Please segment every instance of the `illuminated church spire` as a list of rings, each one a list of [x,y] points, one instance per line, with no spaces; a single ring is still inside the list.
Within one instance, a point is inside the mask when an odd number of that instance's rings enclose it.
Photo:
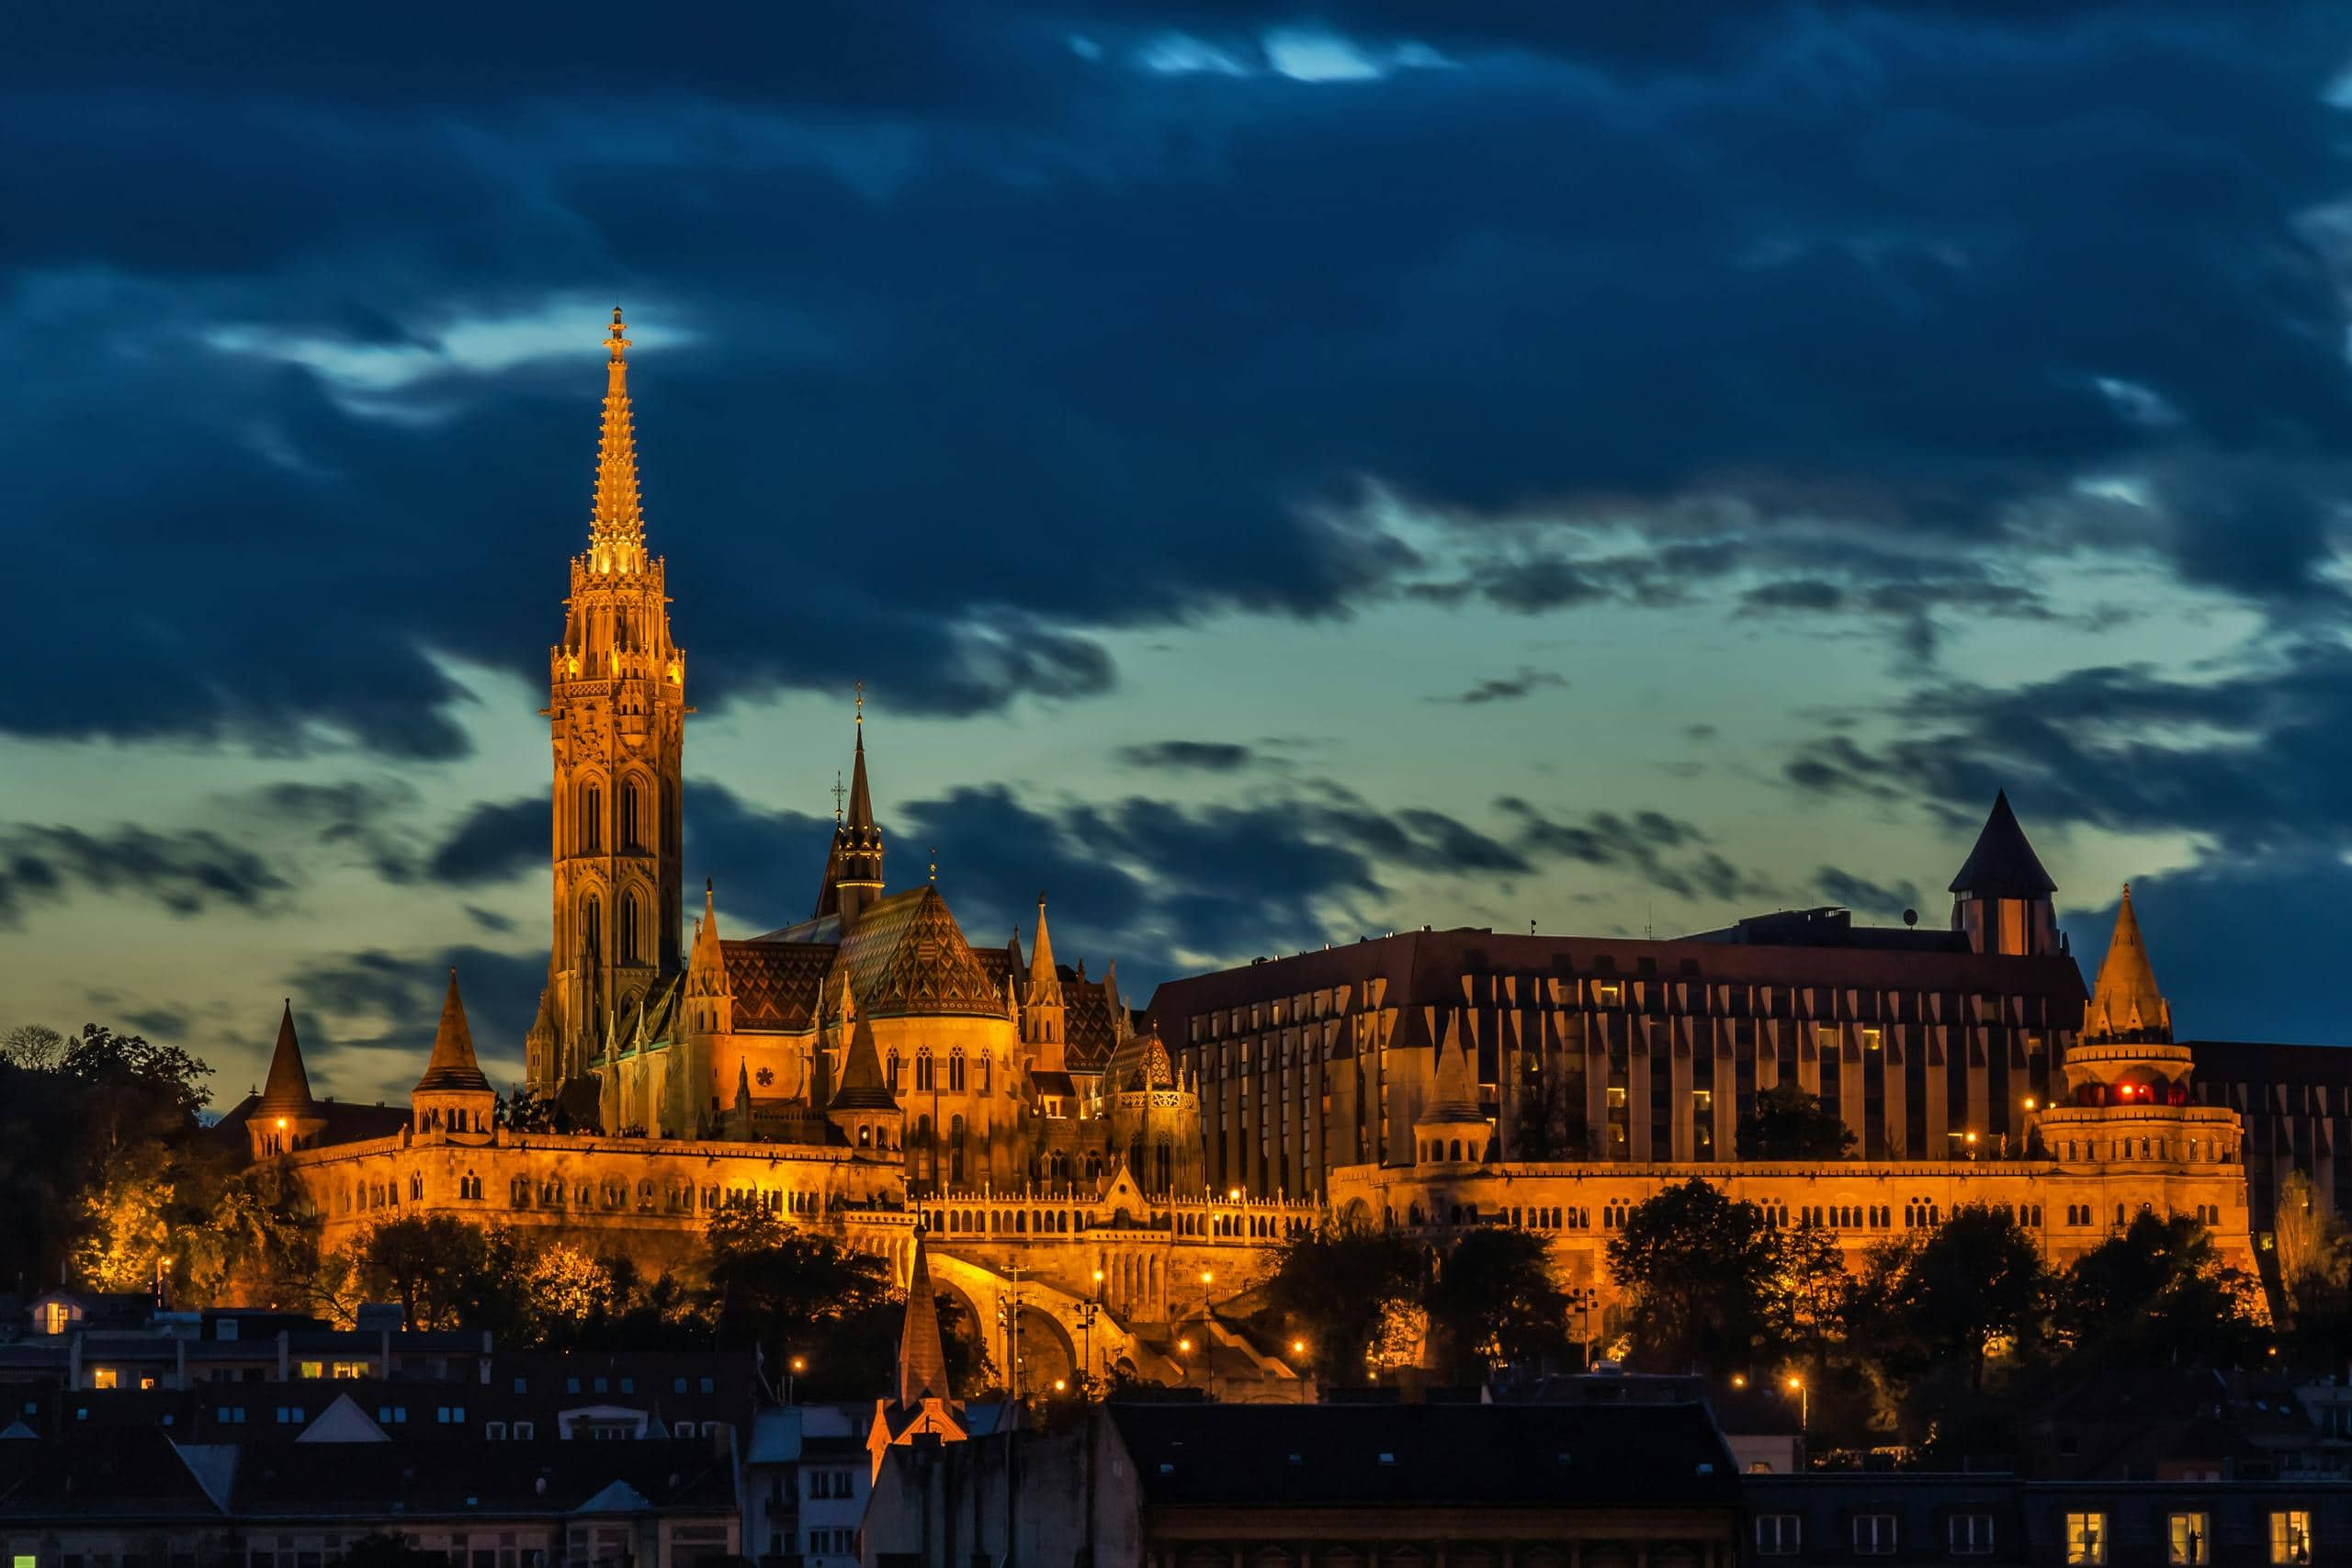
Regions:
[[[631,406],[628,391],[626,352],[631,342],[625,334],[621,307],[615,306],[610,333],[604,343],[609,354],[592,526],[591,553],[594,570],[601,573],[639,571],[645,564],[645,545]]]
[[[864,743],[863,716],[863,687],[860,682],[856,702],[855,743],[846,816],[837,827],[815,913],[818,918],[837,914],[844,930],[854,923],[860,910],[881,896],[883,889],[883,842],[874,818]]]
[[[617,307],[602,344],[608,354],[591,532],[586,550],[571,558],[562,638],[550,649],[548,717],[553,766],[550,987],[527,1044],[530,1087],[549,1099],[592,1077],[611,1021],[629,1015],[655,983],[678,974],[685,963],[683,887],[683,738],[686,657],[672,639],[664,561],[647,552],[626,353],[630,342]],[[585,1087],[576,1091],[576,1114],[587,1120]]]

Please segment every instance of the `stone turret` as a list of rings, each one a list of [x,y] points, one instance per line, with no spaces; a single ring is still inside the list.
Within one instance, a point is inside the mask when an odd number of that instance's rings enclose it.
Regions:
[[[1483,1163],[1492,1134],[1483,1111],[1467,1056],[1458,1033],[1436,1048],[1430,1096],[1415,1120],[1414,1132],[1418,1163],[1426,1165]],[[1418,1019],[1419,1009],[1407,1008],[1406,1016]]]
[[[325,1117],[311,1096],[288,998],[264,1088],[245,1123],[255,1158],[268,1158],[312,1145],[326,1126]]]
[[[2115,928],[2081,1032],[2064,1057],[2067,1102],[2041,1112],[2034,1130],[2044,1153],[2066,1162],[2108,1168],[2131,1165],[2176,1168],[2238,1162],[2242,1128],[2233,1111],[2190,1103],[2191,1052],[2173,1040],[2169,1005],[2159,990],[2127,885],[2119,904]]]
[[[1965,934],[1973,952],[2011,955],[2036,955],[2064,953],[2065,944],[2056,927],[2053,897],[2056,886],[2031,847],[2003,790],[1996,800],[1972,852],[1949,886],[1954,897],[1952,929]]]
[[[412,1095],[413,1125],[417,1135],[486,1139],[493,1129],[496,1096],[479,1067],[459,991],[456,969],[452,968],[429,1062]]]

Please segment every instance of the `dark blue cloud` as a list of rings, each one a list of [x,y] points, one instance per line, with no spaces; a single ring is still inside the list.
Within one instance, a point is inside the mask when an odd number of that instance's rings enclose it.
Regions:
[[[2346,911],[2352,908],[2352,869],[2333,854],[2291,853],[2243,861],[2222,861],[2132,880],[2133,903],[2160,986],[2172,1004],[2177,1037],[2352,1045],[2352,1034],[2335,993],[2320,980],[2340,967]],[[2116,900],[2100,907],[2078,907],[2065,923],[2086,981],[2096,977],[2113,928]]]
[[[2149,465],[2157,549],[2179,574],[2267,603],[2332,602],[2324,466],[2352,436],[2341,298],[2307,215],[2344,183],[2325,87],[2346,32],[2340,12],[2297,7],[1669,6],[1605,22],[1498,5],[1442,16],[1375,4],[1317,12],[1321,26],[1433,44],[1455,63],[1319,88],[1270,75],[1154,77],[1131,51],[1172,27],[1247,41],[1305,17],[1291,6],[792,11],[725,31],[484,22],[386,32],[329,10],[264,6],[229,25],[100,6],[12,18],[13,58],[40,71],[0,112],[24,182],[0,231],[9,341],[42,375],[0,395],[0,455],[26,502],[20,570],[45,582],[106,582],[118,614],[96,634],[70,593],[28,601],[19,636],[74,652],[67,677],[0,693],[0,727],[21,733],[232,736],[300,745],[322,720],[388,755],[445,757],[463,748],[440,651],[537,676],[584,506],[597,333],[585,302],[578,361],[447,369],[370,393],[254,344],[439,351],[450,320],[628,296],[695,342],[639,355],[647,492],[704,703],[780,683],[836,685],[856,672],[901,706],[953,713],[1114,687],[1100,629],[1218,613],[1337,614],[1430,564],[1350,511],[1374,482],[1476,528],[1489,514],[1607,514],[1679,539],[1692,502],[1735,495],[1758,533],[1825,517],[1975,551],[2089,466]],[[1488,599],[1532,612],[1595,591],[1590,576],[1553,557],[1481,583]],[[2058,507],[2044,543],[2096,526]]]
[[[543,792],[507,801],[481,803],[472,807],[432,853],[426,868],[435,880],[453,886],[467,886],[501,882],[525,872],[542,870],[548,863],[551,840],[548,796]]]

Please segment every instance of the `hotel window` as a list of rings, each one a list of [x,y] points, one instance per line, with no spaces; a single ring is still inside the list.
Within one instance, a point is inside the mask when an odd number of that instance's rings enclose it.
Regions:
[[[1864,1028],[1859,1031],[1862,1045],[1866,1051],[1875,1051],[1880,1049],[1883,1043],[1882,1030],[1875,1028]]]
[[[91,1387],[99,1390],[111,1390],[119,1387],[118,1370],[108,1367],[99,1367],[93,1370]]]
[[[1948,1520],[1948,1540],[1952,1555],[1988,1555],[1994,1551],[1995,1540],[1994,1517],[1985,1514],[1958,1514]]]
[[[1889,1514],[1862,1514],[1855,1517],[1852,1522],[1854,1551],[1859,1555],[1892,1555],[1896,1545],[1896,1517]]]
[[[2094,1568],[2107,1562],[2107,1516],[2102,1512],[2071,1512],[2064,1515],[2065,1562],[2077,1568]]]
[[[1755,1521],[1756,1553],[1762,1556],[1795,1555],[1801,1547],[1801,1517],[1793,1514],[1759,1515]]]
[[[2210,1529],[2207,1514],[2198,1513],[2171,1513],[2167,1527],[2167,1563],[2176,1568],[2199,1568],[2210,1562],[2209,1551]]]
[[[1596,983],[1593,988],[1595,1004],[1612,1007],[1621,1005],[1623,995],[1622,983]]]
[[[2273,1510],[2269,1515],[2269,1562],[2276,1565],[2306,1564],[2311,1562],[2311,1514],[2306,1510]]]

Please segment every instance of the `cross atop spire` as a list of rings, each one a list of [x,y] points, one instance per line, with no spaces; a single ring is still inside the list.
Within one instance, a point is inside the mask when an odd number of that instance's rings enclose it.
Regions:
[[[626,349],[630,346],[617,304],[605,345],[608,350],[608,389],[604,402],[602,433],[592,522],[591,568],[599,574],[640,571],[646,562],[631,406],[627,388]]]

